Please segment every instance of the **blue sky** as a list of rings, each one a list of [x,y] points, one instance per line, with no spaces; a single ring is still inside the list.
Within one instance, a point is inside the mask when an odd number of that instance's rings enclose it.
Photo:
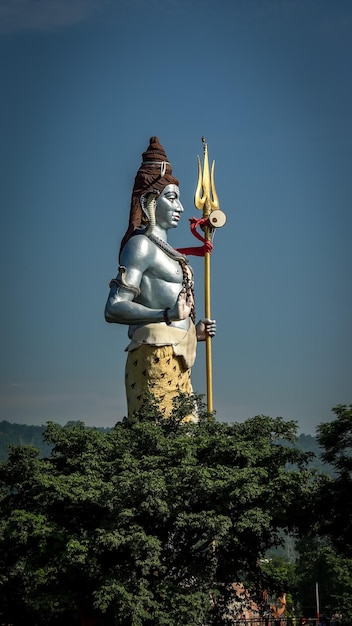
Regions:
[[[331,408],[338,403],[352,403],[351,312],[352,80],[352,6],[349,0],[86,0],[0,0],[1,102],[1,406],[0,419],[30,424],[81,419],[89,425],[111,426],[126,414],[123,382],[127,334],[124,326],[105,324],[103,313],[110,278],[116,274],[118,245],[127,225],[132,182],[151,135],[158,136],[181,183],[181,198],[186,209],[181,226],[170,234],[170,242],[177,247],[195,244],[187,220],[197,214],[193,201],[202,134],[207,138],[210,160],[215,159],[215,180],[222,210],[227,214],[227,225],[216,233],[212,262],[212,316],[218,320],[218,332],[213,344],[214,406],[219,420],[233,422],[261,413],[298,421],[300,431],[313,434],[318,423],[332,419]],[[200,344],[192,381],[196,392],[205,393],[205,352]],[[203,260],[194,258],[198,318],[203,315]]]

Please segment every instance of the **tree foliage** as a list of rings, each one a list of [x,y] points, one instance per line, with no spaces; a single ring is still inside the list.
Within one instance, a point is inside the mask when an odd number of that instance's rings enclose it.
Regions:
[[[0,539],[0,593],[3,599],[2,618],[14,624],[74,624],[80,613],[97,616],[101,624],[128,626],[174,626],[224,623],[217,599],[229,582],[241,581],[260,590],[261,572],[258,561],[269,548],[280,543],[283,531],[296,532],[305,528],[315,486],[312,475],[306,468],[309,456],[296,448],[283,445],[296,439],[296,423],[261,415],[232,425],[212,421],[201,406],[199,424],[182,423],[182,419],[189,411],[186,400],[181,397],[170,420],[163,420],[157,407],[147,402],[134,422],[119,423],[109,432],[85,427],[84,423],[69,423],[64,427],[48,422],[44,437],[53,450],[47,458],[41,460],[36,449],[29,446],[11,448],[8,460],[0,465],[1,506]]]
[[[320,424],[317,429],[317,440],[323,450],[321,454],[322,460],[334,469],[334,475],[321,475],[310,515],[311,523],[309,531],[297,544],[299,556],[296,566],[298,596],[302,609],[306,614],[315,615],[315,587],[318,582],[320,594],[320,604],[323,610],[329,614],[342,615],[342,624],[350,624],[352,616],[352,542],[351,534],[352,520],[352,406],[339,405],[333,409],[336,418],[331,422]]]
[[[23,424],[14,424],[4,420],[0,422],[0,461],[6,460],[8,457],[8,449],[10,445],[30,445],[34,446],[40,450],[40,456],[44,457],[50,454],[50,446],[43,442],[43,434],[46,426],[38,426]]]
[[[339,405],[333,409],[336,418],[331,422],[319,424],[317,431],[317,440],[324,450],[322,456],[323,460],[334,467],[336,474],[334,478],[327,480],[322,484],[319,494],[318,505],[319,533],[329,537],[334,547],[344,556],[352,558],[352,460],[352,405]]]
[[[337,614],[342,616],[341,624],[351,625],[352,611],[352,559],[339,554],[334,548],[329,540],[319,537],[310,538],[306,537],[298,542],[297,546],[299,555],[296,565],[296,585],[300,608],[302,613],[307,616],[314,616],[316,612],[316,599],[315,595],[316,583],[318,583],[321,612],[330,616]]]

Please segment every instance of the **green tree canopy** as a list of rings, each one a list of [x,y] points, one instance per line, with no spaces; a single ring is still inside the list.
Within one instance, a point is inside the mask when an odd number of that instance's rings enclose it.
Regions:
[[[297,543],[299,558],[296,565],[297,595],[302,613],[307,616],[316,616],[316,602],[315,589],[318,582],[320,605],[320,611],[330,617],[334,614],[342,615],[341,624],[351,625],[352,607],[352,560],[338,553],[331,544],[329,540],[319,537],[310,538],[306,537]]]
[[[97,614],[101,624],[175,626],[220,623],[218,597],[230,582],[241,581],[260,589],[259,560],[269,548],[281,542],[282,531],[295,532],[306,528],[315,486],[312,475],[306,468],[309,455],[284,443],[296,440],[296,423],[261,415],[232,425],[210,421],[203,409],[198,424],[184,424],[181,420],[189,411],[182,398],[171,420],[162,420],[156,406],[145,404],[135,421],[119,423],[109,433],[90,428],[81,423],[70,423],[63,427],[48,422],[44,440],[53,447],[49,457],[40,459],[34,447],[13,447],[6,462],[0,465],[1,508],[0,537],[0,593],[3,599],[2,618],[14,624],[37,624],[74,623],[80,613]]]
[[[333,409],[336,418],[331,422],[320,424],[317,429],[317,440],[324,450],[322,457],[325,462],[329,463],[334,467],[336,475],[333,479],[325,481],[322,485],[319,493],[318,510],[320,520],[319,533],[328,536],[333,544],[344,556],[352,558],[352,444],[352,405],[339,405]]]

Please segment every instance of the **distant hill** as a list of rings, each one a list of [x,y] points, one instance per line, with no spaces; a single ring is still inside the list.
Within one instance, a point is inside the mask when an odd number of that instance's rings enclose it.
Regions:
[[[40,453],[40,458],[44,458],[50,454],[52,446],[43,441],[43,434],[46,428],[46,425],[39,426],[10,423],[7,421],[0,421],[0,461],[5,461],[8,457],[8,447],[10,444],[15,445],[31,445],[36,447]],[[98,430],[105,431],[111,430],[108,428],[98,428]]]
[[[32,445],[39,449],[41,458],[50,455],[51,447],[43,441],[43,433],[45,429],[45,426],[36,426],[12,423],[3,420],[0,424],[0,460],[2,461],[7,459],[8,455],[8,447],[10,444],[17,445]]]
[[[39,426],[11,423],[3,420],[0,424],[0,461],[6,460],[8,456],[8,447],[10,444],[15,445],[33,445],[39,450],[41,458],[48,456],[51,451],[51,446],[43,442],[43,435],[46,425]],[[320,458],[321,450],[315,437],[310,435],[300,434],[296,444],[298,448],[306,452],[313,452],[315,457],[310,463],[310,467],[317,469],[330,475],[334,475],[332,468],[323,463]],[[110,428],[99,428],[99,430],[108,432]]]
[[[300,434],[297,441],[296,446],[300,449],[305,452],[313,452],[315,455],[315,457],[308,466],[317,469],[330,475],[334,475],[334,471],[333,468],[322,461],[321,456],[323,449],[319,445],[316,437],[310,435]]]

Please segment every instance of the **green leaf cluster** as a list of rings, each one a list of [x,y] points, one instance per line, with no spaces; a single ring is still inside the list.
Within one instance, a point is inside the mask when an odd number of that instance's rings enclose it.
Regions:
[[[339,623],[349,625],[352,619],[352,463],[352,405],[338,405],[333,410],[335,418],[332,422],[322,423],[317,427],[317,440],[323,450],[322,459],[334,468],[334,476],[321,476],[311,514],[312,523],[309,531],[297,546],[299,554],[297,565],[298,582],[297,587],[301,605],[314,614],[313,589],[318,582],[321,605],[326,613],[339,616]]]
[[[314,495],[316,483],[313,474],[305,468],[310,456],[284,443],[296,441],[296,423],[259,415],[242,423],[229,425],[213,421],[200,404],[200,419],[198,424],[183,423],[183,418],[190,410],[182,396],[176,404],[173,418],[163,420],[157,406],[147,401],[133,422],[122,422],[106,433],[85,426],[81,421],[63,426],[47,423],[44,438],[52,450],[48,458],[40,459],[35,447],[12,447],[8,459],[0,465],[1,512],[0,529],[0,593],[3,599],[1,618],[15,624],[75,624],[81,615],[96,616],[99,624],[129,626],[173,626],[223,623],[219,598],[228,584],[239,580],[259,591],[263,582],[259,560],[269,548],[282,542],[282,530],[293,533],[303,531],[307,524],[306,512]]]
[[[296,597],[302,613],[309,616],[314,616],[316,612],[315,588],[318,583],[320,606],[320,611],[330,617],[335,614],[340,616],[338,622],[347,626],[351,625],[352,607],[352,559],[336,551],[330,541],[323,537],[317,536],[313,537],[306,537],[300,540],[297,545],[299,556],[296,565]]]
[[[335,470],[335,476],[324,481],[319,492],[317,510],[318,528],[320,534],[329,537],[334,547],[342,554],[348,558],[352,558],[352,434],[352,405],[339,405],[334,408],[335,418],[332,422],[323,423],[318,426],[317,440],[324,450],[322,457],[324,461],[331,464]]]

